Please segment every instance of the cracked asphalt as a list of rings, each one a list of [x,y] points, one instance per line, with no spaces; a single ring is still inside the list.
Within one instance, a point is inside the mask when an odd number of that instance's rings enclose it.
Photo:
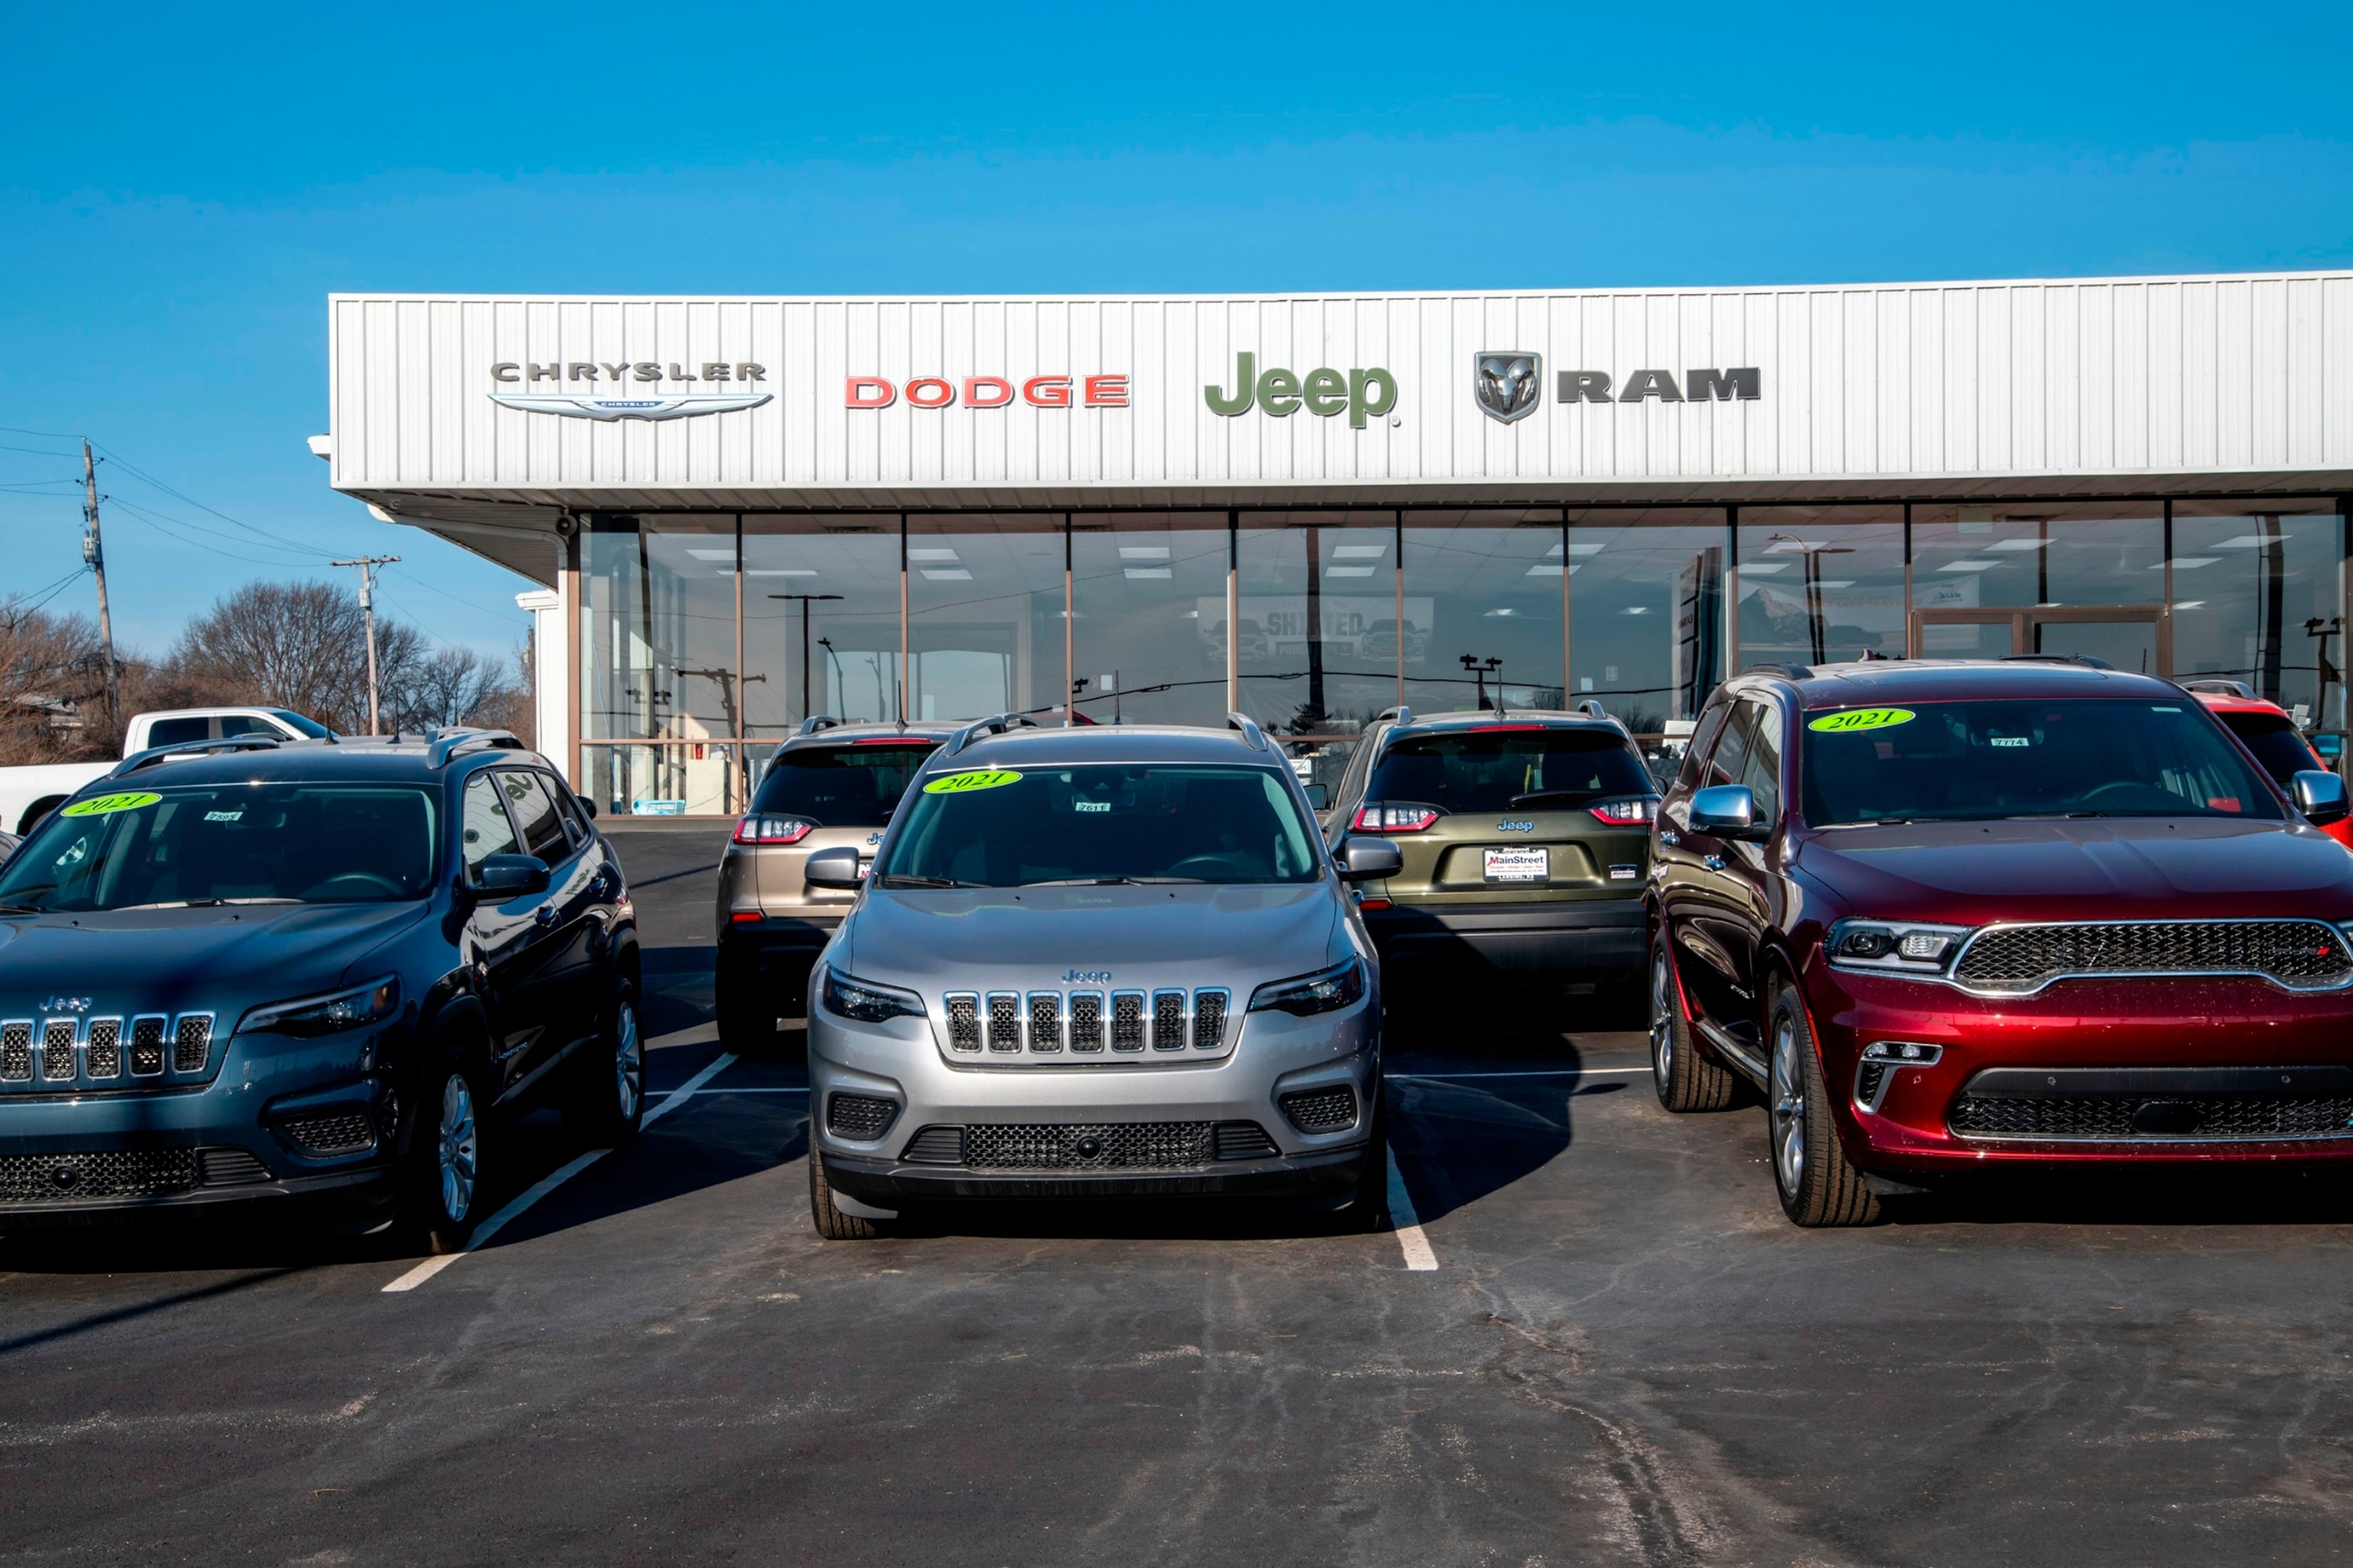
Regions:
[[[788,1033],[774,1055],[729,1064],[628,1150],[590,1165],[458,1263],[406,1294],[383,1290],[417,1260],[277,1226],[0,1239],[0,1561],[53,1563],[2136,1563],[2198,1558],[2337,1562],[2353,1542],[2347,1193],[2317,1180],[2045,1181],[1901,1207],[1877,1229],[1807,1234],[1787,1225],[1771,1196],[1760,1109],[1672,1118],[1651,1096],[1639,1034],[1582,1028],[1623,1018],[1518,1019],[1474,997],[1391,1043],[1393,1145],[1440,1267],[1409,1273],[1395,1235],[1343,1235],[1309,1218],[1212,1206],[993,1209],[876,1244],[822,1244],[806,1221],[803,1081]],[[640,900],[656,1100],[719,1060],[709,1023],[712,829],[685,825],[615,830]],[[580,1154],[552,1119],[512,1129],[496,1176],[500,1203]]]

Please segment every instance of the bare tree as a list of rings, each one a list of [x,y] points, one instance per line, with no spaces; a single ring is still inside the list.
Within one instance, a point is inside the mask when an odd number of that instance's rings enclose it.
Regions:
[[[321,582],[280,583],[254,582],[237,589],[185,627],[169,662],[173,675],[185,684],[232,694],[225,700],[290,708],[344,732],[365,729],[366,662],[364,621],[358,607],[343,588]],[[379,624],[378,640],[380,663],[387,648],[389,626]],[[408,637],[401,652],[413,658],[416,633],[403,627]]]
[[[14,599],[0,602],[0,763],[32,763],[110,755],[115,740],[105,715],[103,662],[96,630],[88,618],[25,608]]]

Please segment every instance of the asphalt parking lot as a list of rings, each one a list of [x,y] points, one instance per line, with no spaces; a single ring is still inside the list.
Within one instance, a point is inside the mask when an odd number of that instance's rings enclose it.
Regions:
[[[995,1209],[880,1243],[823,1244],[806,1220],[804,1103],[789,1034],[772,1059],[723,1059],[709,1025],[712,829],[617,829],[646,939],[655,1120],[637,1149],[594,1159],[546,1118],[511,1135],[491,1202],[530,1198],[478,1250],[432,1272],[375,1244],[271,1228],[84,1232],[0,1241],[0,1561],[396,1563],[2041,1563],[2338,1560],[2353,1538],[2347,1202],[2335,1185],[2303,1180],[2037,1186],[1915,1204],[1864,1232],[1799,1232],[1773,1202],[1760,1110],[1670,1118],[1650,1094],[1641,1035],[1507,1020],[1472,996],[1391,1043],[1392,1141],[1420,1232],[1345,1235],[1314,1218],[1207,1206]]]

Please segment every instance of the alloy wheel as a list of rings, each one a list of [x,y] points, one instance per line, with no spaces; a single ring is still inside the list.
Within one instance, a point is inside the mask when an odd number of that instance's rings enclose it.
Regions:
[[[1785,1015],[1776,1019],[1771,1065],[1771,1130],[1775,1173],[1784,1194],[1799,1192],[1806,1175],[1806,1103],[1798,1054],[1799,1047],[1794,1022]]]
[[[616,1047],[614,1060],[617,1080],[618,1113],[625,1125],[635,1119],[642,1094],[643,1066],[643,1044],[633,1004],[626,1000],[619,1003],[615,1025]]]
[[[474,1202],[479,1155],[477,1118],[470,1086],[462,1075],[452,1071],[445,1081],[438,1128],[438,1163],[444,1212],[450,1220],[460,1223],[468,1217]]]
[[[1674,1063],[1674,988],[1664,948],[1654,952],[1651,985],[1651,1021],[1650,1033],[1654,1075],[1662,1096],[1671,1092]]]

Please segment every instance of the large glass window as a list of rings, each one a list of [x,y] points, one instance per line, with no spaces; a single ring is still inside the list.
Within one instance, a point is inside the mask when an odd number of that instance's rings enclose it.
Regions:
[[[1668,721],[1694,719],[1726,670],[1724,602],[1727,532],[1725,514],[1719,509],[1598,509],[1571,514],[1565,553],[1571,590],[1572,686],[1567,701],[1596,700],[1638,734],[1660,734]]]
[[[2161,506],[2139,502],[2028,505],[1916,506],[1914,515],[1913,601],[1918,654],[1929,657],[2003,657],[2016,653],[2080,654],[2098,658],[2116,668],[2158,673],[2166,667],[2163,603],[2164,533]]]
[[[1395,530],[1390,513],[1245,512],[1240,515],[1239,637],[1242,709],[1266,727],[1297,734],[1353,732],[1397,701],[1396,654],[1385,640],[1397,634],[1385,624],[1397,620]],[[1406,620],[1429,619],[1429,609],[1408,597]],[[1413,634],[1408,630],[1408,665],[1410,672]]]
[[[1187,514],[1079,514],[1072,519],[1072,655],[1077,714],[1098,724],[1136,723],[1220,724],[1227,710],[1225,631],[1229,537],[1226,514],[1222,512]]]
[[[744,561],[745,736],[780,738],[814,714],[870,720],[895,717],[900,639],[899,521],[895,515],[750,516],[744,520]]]
[[[1057,713],[1062,708],[1064,562],[1063,517],[1052,514],[913,516],[908,524],[908,638],[910,670],[908,718],[923,721],[984,717],[1005,712]]]
[[[1558,707],[1562,703],[1562,584],[1566,556],[1559,512],[1547,509],[1416,511],[1405,514],[1405,582],[1409,646],[1406,699],[1419,708],[1471,710],[1493,707],[1500,694],[1506,706]]]
[[[1810,663],[1904,655],[1906,643],[1903,511],[1901,507],[1776,506],[1741,509],[1738,514],[1738,662]]]
[[[2330,503],[2269,500],[2236,503],[2185,502],[2176,504],[2172,535],[2173,672],[2180,678],[2218,677],[2243,682],[2257,695],[2286,707],[2299,728],[2341,731],[2345,726],[2343,612],[2340,581],[2344,555],[2343,521]]]

